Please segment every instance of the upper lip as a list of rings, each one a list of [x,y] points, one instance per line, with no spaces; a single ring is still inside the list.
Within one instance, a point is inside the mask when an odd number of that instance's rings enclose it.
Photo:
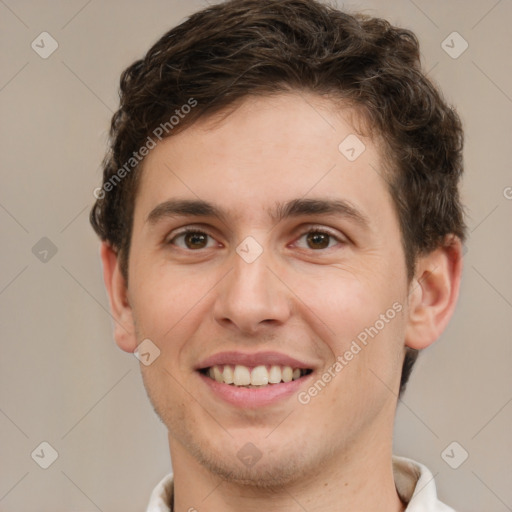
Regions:
[[[308,369],[313,369],[313,365],[308,363],[280,353],[271,351],[252,353],[245,353],[237,351],[228,351],[215,354],[203,360],[196,366],[196,370],[203,369],[218,365],[241,365],[251,367],[263,365],[272,365],[289,366],[293,368]]]

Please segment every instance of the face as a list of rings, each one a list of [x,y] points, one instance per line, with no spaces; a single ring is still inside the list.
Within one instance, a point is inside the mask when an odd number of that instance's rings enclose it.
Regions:
[[[161,141],[145,161],[135,206],[127,295],[135,331],[133,346],[148,338],[161,353],[150,365],[141,365],[145,385],[154,408],[168,428],[171,448],[225,478],[266,484],[289,481],[296,474],[309,474],[367,446],[390,441],[403,355],[408,287],[398,219],[382,173],[381,157],[374,141],[356,134],[347,111],[317,96],[286,94],[272,97],[247,99],[223,120],[202,120],[179,134]]]

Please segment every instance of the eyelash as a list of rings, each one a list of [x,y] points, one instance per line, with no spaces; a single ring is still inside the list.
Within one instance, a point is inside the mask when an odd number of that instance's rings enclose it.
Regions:
[[[313,226],[304,232],[299,236],[297,240],[299,240],[304,237],[312,233],[320,233],[326,235],[330,237],[328,247],[320,249],[314,249],[306,248],[309,250],[316,252],[325,251],[334,247],[335,246],[329,247],[331,240],[335,240],[338,244],[342,244],[345,242],[330,231],[325,228],[319,227],[315,227]]]
[[[206,231],[195,228],[184,228],[182,231],[174,235],[167,243],[167,244],[172,245],[176,245],[172,242],[175,241],[178,237],[185,236],[188,234],[203,234],[208,236],[213,239],[215,238],[207,232]],[[192,252],[193,250],[188,249],[184,249]]]
[[[184,228],[182,231],[174,235],[167,243],[167,245],[175,245],[174,241],[179,237],[184,236],[188,234],[195,234],[206,235],[214,240],[214,237],[206,231],[195,228]],[[298,238],[299,239],[312,233],[321,233],[326,235],[335,240],[340,244],[347,243],[325,228],[313,226],[309,229],[301,234]],[[328,247],[321,249],[308,249],[315,252],[324,251],[328,249],[332,249],[334,247]],[[185,249],[179,248],[191,252],[197,252],[202,249]]]

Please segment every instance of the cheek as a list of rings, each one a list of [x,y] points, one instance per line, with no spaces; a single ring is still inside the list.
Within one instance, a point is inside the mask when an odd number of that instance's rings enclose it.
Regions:
[[[383,270],[363,275],[336,268],[324,269],[316,276],[296,276],[293,288],[304,301],[299,315],[306,320],[321,339],[322,345],[330,351],[327,360],[331,365],[330,370],[337,375],[336,382],[346,390],[350,389],[354,396],[367,393],[377,385],[385,389],[379,379],[386,383],[390,388],[394,388],[397,376],[400,372],[405,327],[404,312],[404,293],[398,280],[390,283]],[[344,369],[332,366],[341,360]]]
[[[185,270],[168,264],[159,266],[154,264],[143,269],[139,267],[136,277],[131,284],[134,299],[131,304],[136,325],[138,338],[150,338],[158,345],[161,350],[172,351],[174,355],[190,336],[198,324],[198,315],[205,317],[204,304],[208,301],[207,293],[215,284],[214,276],[195,273],[189,269]]]
[[[380,315],[389,311],[388,317],[396,318],[396,310],[393,310],[393,304],[401,299],[398,287],[386,281],[383,277],[383,272],[367,273],[351,271],[347,268],[323,266],[319,268],[316,273],[306,275],[302,273],[293,276],[289,274],[288,278],[292,288],[304,306],[303,310],[309,309],[315,314],[319,323],[324,325],[325,330],[329,332],[332,343],[339,345],[339,350],[344,349],[347,341],[355,338],[367,328],[378,322],[380,328]]]

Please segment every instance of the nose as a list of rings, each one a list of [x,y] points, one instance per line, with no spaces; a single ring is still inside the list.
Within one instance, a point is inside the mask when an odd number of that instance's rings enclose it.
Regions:
[[[271,326],[283,325],[290,316],[291,306],[291,298],[287,288],[280,279],[278,271],[272,269],[272,259],[265,250],[256,260],[250,263],[246,261],[236,253],[232,254],[234,267],[220,284],[214,308],[214,318],[221,326],[247,334],[257,334]]]

